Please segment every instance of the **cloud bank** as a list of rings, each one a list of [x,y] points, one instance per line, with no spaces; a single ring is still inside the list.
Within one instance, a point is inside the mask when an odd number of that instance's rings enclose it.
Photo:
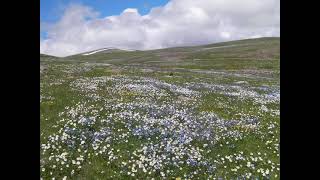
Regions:
[[[118,15],[99,18],[99,13],[89,7],[81,5],[71,5],[67,8],[59,21],[52,24],[41,23],[41,30],[47,31],[47,39],[40,39],[40,52],[43,53],[58,56],[66,56],[107,47],[115,47],[119,48],[144,50],[180,46],[198,45],[223,41],[266,36],[280,36],[280,0],[175,0],[171,0],[166,5],[153,8],[147,15],[140,15],[137,9],[128,8]]]

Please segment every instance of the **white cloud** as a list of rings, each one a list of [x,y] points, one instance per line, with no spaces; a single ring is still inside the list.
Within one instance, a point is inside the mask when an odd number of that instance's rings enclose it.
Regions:
[[[268,36],[280,36],[280,4],[279,0],[178,0],[171,0],[165,6],[153,8],[148,14],[141,16],[137,9],[128,8],[118,15],[101,18],[97,17],[99,13],[88,7],[80,5],[72,5],[66,9],[61,19],[57,22],[46,26],[48,38],[40,41],[40,52],[58,56],[65,56],[93,50],[106,47],[112,47],[132,49],[152,49],[178,46],[195,45],[246,38]]]

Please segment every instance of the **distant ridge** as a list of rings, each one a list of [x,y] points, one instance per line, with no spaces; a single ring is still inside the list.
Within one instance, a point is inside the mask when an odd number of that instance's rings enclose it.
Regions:
[[[97,58],[99,59],[103,57],[97,57],[100,56],[105,56],[103,55],[110,56],[108,55],[113,56],[112,54],[116,55],[116,56],[120,55],[120,57],[126,56],[125,54],[131,53],[136,54],[147,53],[162,52],[166,51],[170,52],[175,51],[190,51],[188,50],[197,51],[207,51],[220,49],[233,48],[241,46],[246,46],[250,45],[251,46],[268,43],[275,43],[279,44],[280,42],[280,37],[263,37],[259,38],[243,39],[239,40],[229,41],[214,43],[201,45],[189,46],[182,46],[172,47],[157,49],[145,50],[123,49],[112,47],[102,48],[90,51],[72,55],[63,57],[58,57],[50,55],[40,53],[40,58],[45,59],[51,58],[64,59],[70,59],[77,58],[75,59],[82,58],[80,59],[87,58],[92,59]]]
[[[50,55],[40,53],[40,59],[41,57],[46,58],[58,58],[58,57]]]
[[[238,46],[235,44],[240,44],[248,42],[251,43],[263,41],[274,40],[280,40],[280,37],[260,37],[262,38],[257,38],[245,39],[229,41],[213,43],[200,45],[190,46],[182,46],[163,48],[159,49],[143,50],[126,49],[122,49],[113,47],[102,48],[86,52],[72,55],[65,57],[70,57],[80,55],[89,56],[87,55],[92,55],[98,53],[107,53],[114,52],[129,51],[127,52],[134,51],[154,51],[171,49],[182,48],[204,47],[209,47],[226,46],[230,46],[228,45],[234,46]]]
[[[48,55],[40,53],[40,57],[53,57],[50,55]]]
[[[117,63],[131,62],[142,63],[152,61],[176,61],[192,59],[222,59],[220,58],[227,59],[259,59],[261,60],[280,59],[280,37],[264,37],[262,38],[247,39],[223,42],[211,44],[194,46],[174,47],[160,49],[146,50],[127,50],[109,47],[110,48],[103,48],[87,52],[60,58],[60,60],[65,60],[89,62],[110,61]]]

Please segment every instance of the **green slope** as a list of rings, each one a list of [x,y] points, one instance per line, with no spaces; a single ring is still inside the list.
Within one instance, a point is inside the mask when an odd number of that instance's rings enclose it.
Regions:
[[[41,151],[40,171],[43,179],[101,179],[268,179],[279,179],[280,171],[280,44],[280,38],[259,38],[190,47],[179,47],[146,51],[97,53],[86,56],[80,54],[63,58],[42,56],[40,71],[40,129]]]

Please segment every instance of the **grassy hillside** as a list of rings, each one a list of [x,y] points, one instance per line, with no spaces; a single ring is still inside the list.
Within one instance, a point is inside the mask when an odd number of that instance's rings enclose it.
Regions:
[[[280,149],[280,84],[279,80],[280,64],[280,38],[260,38],[256,39],[234,41],[202,46],[173,48],[145,51],[107,51],[85,56],[81,54],[63,58],[47,57],[40,54],[41,66],[40,100],[41,138],[41,178],[46,179],[56,178],[79,179],[230,179],[242,178],[279,179],[280,169],[279,153]]]

